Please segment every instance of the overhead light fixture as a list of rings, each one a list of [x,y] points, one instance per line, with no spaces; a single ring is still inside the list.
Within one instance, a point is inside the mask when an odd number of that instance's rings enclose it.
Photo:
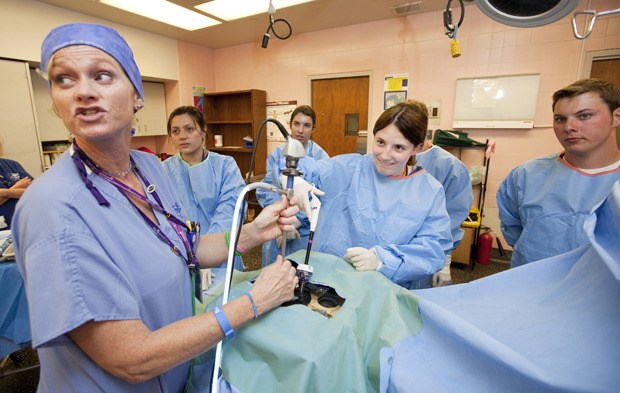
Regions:
[[[164,0],[97,0],[101,3],[152,19],[190,31],[196,30],[215,25],[220,24],[221,22],[196,12]]]
[[[238,19],[253,15],[260,14],[265,12],[265,2],[254,0],[238,0],[234,1],[226,0],[213,0],[196,6],[194,7],[208,14],[227,21]],[[314,0],[278,0],[277,3],[278,9],[286,8],[291,6],[309,2]]]

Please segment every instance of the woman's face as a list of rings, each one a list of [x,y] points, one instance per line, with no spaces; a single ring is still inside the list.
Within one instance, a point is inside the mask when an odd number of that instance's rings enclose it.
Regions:
[[[183,155],[191,155],[197,151],[202,149],[203,145],[203,132],[198,127],[193,117],[188,114],[182,114],[172,118],[171,121],[170,136],[171,140],[179,152]]]
[[[48,74],[51,85],[51,93],[53,101],[67,129],[78,138],[98,140],[117,137],[130,132],[133,118],[137,106],[142,102],[120,64],[112,57],[106,53],[91,46],[76,45],[66,47],[56,52],[50,63]]]
[[[295,115],[290,124],[290,126],[292,137],[298,140],[306,147],[309,140],[314,130],[314,123],[311,117],[300,112]]]
[[[374,136],[372,151],[373,157],[373,162],[376,168],[382,175],[389,176],[402,176],[406,165],[410,157],[418,153],[423,145],[422,143],[416,147],[404,137],[398,128],[393,123],[378,131]]]

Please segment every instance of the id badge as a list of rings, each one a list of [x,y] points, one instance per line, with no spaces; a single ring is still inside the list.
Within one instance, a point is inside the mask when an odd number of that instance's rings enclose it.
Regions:
[[[201,278],[200,267],[197,265],[192,266],[194,267],[190,267],[190,274],[193,282],[194,288],[194,295],[198,301],[202,303],[203,301],[203,295],[201,283]]]

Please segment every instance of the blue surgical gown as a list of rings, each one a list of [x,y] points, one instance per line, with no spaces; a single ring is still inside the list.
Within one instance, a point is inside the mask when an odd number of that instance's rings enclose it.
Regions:
[[[176,189],[179,196],[190,218],[200,223],[201,229],[201,234],[214,233],[221,233],[231,229],[234,210],[237,199],[245,186],[241,173],[233,157],[223,155],[210,151],[205,160],[195,165],[190,166],[177,154],[164,161],[163,165]],[[234,267],[239,270],[243,270],[242,259],[236,256]]]
[[[445,193],[446,201],[446,208],[450,217],[453,242],[450,252],[458,247],[464,235],[461,225],[468,216],[473,202],[473,195],[470,177],[466,166],[456,157],[438,146],[433,146],[425,151],[416,155],[416,164],[423,168],[442,184]]]
[[[284,157],[284,144],[277,147],[272,151],[267,160],[267,168],[265,178],[261,181],[272,185],[280,186],[280,169],[278,164]],[[302,225],[297,229],[300,235],[300,239],[293,239],[288,241],[286,249],[287,254],[292,253],[298,250],[307,248],[310,229],[310,223],[305,213],[298,213],[297,216]],[[280,252],[275,240],[263,244],[262,255],[263,266],[273,263]],[[256,189],[256,196],[259,203],[262,207],[269,205],[279,200],[281,196],[275,193],[262,189]],[[330,157],[317,143],[309,140],[305,149],[307,157],[311,157],[318,160]]]
[[[620,338],[617,333],[620,320],[620,243],[617,238],[620,231],[620,183],[616,182],[606,200],[593,202],[594,207],[579,229],[590,243],[571,251],[468,283],[411,292],[419,297],[416,309],[423,320],[423,330],[393,346],[381,348],[381,393],[431,392],[436,393],[468,392],[483,393],[572,393],[619,392]]]
[[[507,243],[513,247],[511,268],[567,252],[589,243],[584,231],[581,229],[593,206],[599,201],[605,198],[611,189],[613,184],[620,179],[620,168],[594,175],[587,174],[565,162],[557,153],[546,157],[529,161],[513,169],[499,187],[497,197],[502,232]]]
[[[55,164],[31,185],[20,200],[14,216],[13,229],[18,267],[24,279],[29,307],[33,347],[37,348],[41,366],[38,392],[181,392],[187,377],[190,363],[184,363],[159,376],[139,384],[131,384],[106,372],[69,339],[67,333],[89,321],[141,320],[153,331],[192,315],[192,288],[186,263],[147,226],[132,204],[113,186],[92,172],[87,177],[110,203],[108,207],[99,205],[80,177],[68,150]],[[148,180],[154,184],[166,210],[184,220],[188,217],[174,189],[156,156],[132,150],[131,155]],[[163,214],[155,210],[160,228],[179,249],[184,250],[183,244]]]
[[[405,177],[391,177],[380,174],[375,168],[372,155],[347,154],[319,161],[307,158],[300,160],[300,166],[307,181],[314,184],[326,194],[320,198],[322,203],[313,244],[314,250],[342,257],[350,247],[374,248],[383,265],[378,270],[392,281],[410,290],[418,280],[430,276],[445,265],[445,253],[453,246],[450,230],[450,219],[447,212],[444,192],[441,184],[423,169]]]

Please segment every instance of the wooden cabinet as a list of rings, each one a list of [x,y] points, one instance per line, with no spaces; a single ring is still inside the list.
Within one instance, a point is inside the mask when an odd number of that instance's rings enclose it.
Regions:
[[[28,63],[23,62],[0,59],[0,86],[2,86],[2,93],[0,97],[0,119],[2,119],[2,127],[0,127],[0,157],[11,159],[19,162],[30,175],[36,177],[42,173],[41,150],[37,133],[36,122],[36,116],[33,106],[33,98],[31,94]]]
[[[452,262],[455,262],[467,265],[471,264],[472,258],[472,249],[474,242],[474,238],[475,228],[467,227],[462,227],[464,232],[464,236],[458,247],[452,252]]]
[[[165,91],[163,83],[151,82],[143,82],[145,103],[143,108],[136,113],[134,122],[135,136],[156,136],[167,135],[167,114],[165,104]]]
[[[42,142],[55,141],[68,141],[70,134],[60,117],[53,111],[53,102],[50,93],[49,83],[40,75],[36,73],[34,69],[30,69],[34,100],[35,111],[37,116],[38,127],[40,138]]]
[[[207,148],[212,151],[231,156],[235,159],[245,180],[250,169],[253,148],[248,148],[243,138],[249,136],[253,138],[253,146],[256,149],[253,168],[253,174],[258,175],[265,173],[267,153],[266,130],[262,130],[259,139],[258,134],[260,125],[266,118],[266,92],[262,90],[250,90],[210,93],[205,94],[204,111],[208,129]],[[215,147],[214,135],[222,135],[223,146]]]

